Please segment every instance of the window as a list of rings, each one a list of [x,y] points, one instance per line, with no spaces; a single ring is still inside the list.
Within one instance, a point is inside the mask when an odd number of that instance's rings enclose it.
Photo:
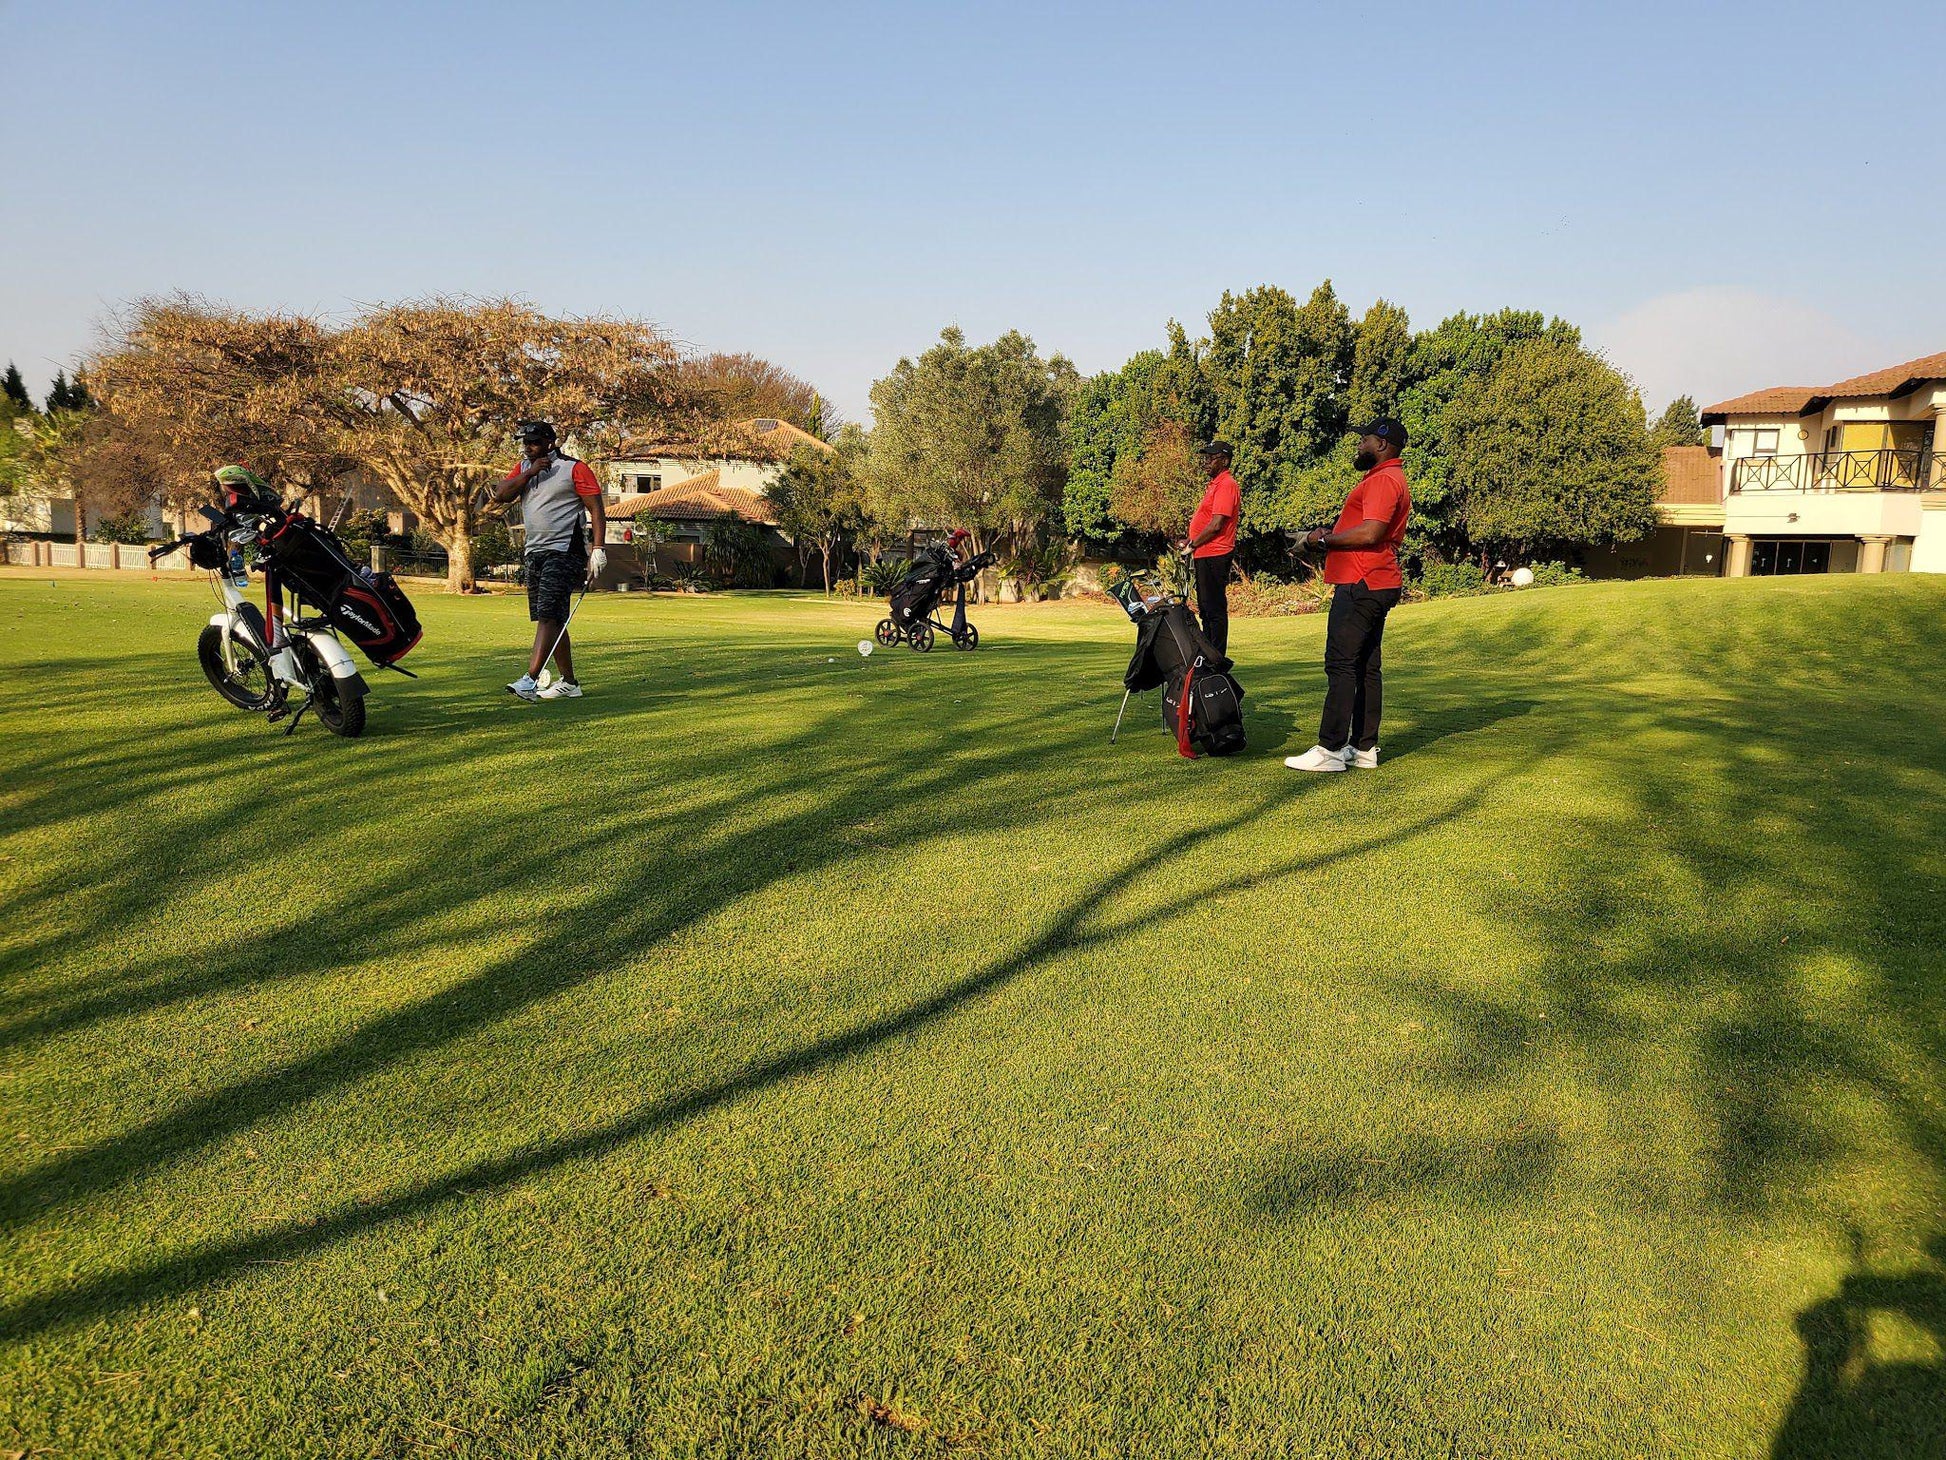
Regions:
[[[1831,546],[1830,540],[1814,539],[1766,539],[1753,541],[1750,572],[1754,576],[1823,574],[1830,572]]]
[[[1777,453],[1779,440],[1779,430],[1772,428],[1753,432],[1752,454],[1773,456]]]
[[[631,480],[632,490],[639,493],[647,493],[659,490],[662,483],[660,473],[654,474],[637,474]]]

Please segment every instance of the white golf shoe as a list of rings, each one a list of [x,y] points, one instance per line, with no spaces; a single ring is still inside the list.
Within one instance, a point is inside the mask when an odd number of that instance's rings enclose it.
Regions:
[[[519,679],[507,685],[508,691],[520,699],[531,702],[539,698],[541,692],[533,676],[524,673]]]
[[[1332,751],[1316,745],[1301,755],[1287,757],[1284,762],[1287,768],[1310,772],[1344,772],[1348,767],[1343,751]]]
[[[1368,751],[1359,750],[1349,745],[1344,752],[1348,770],[1352,768],[1369,770],[1377,768],[1379,763],[1379,747],[1374,747]]]
[[[584,694],[577,681],[566,680],[553,680],[538,690],[538,698],[547,700],[580,698]]]

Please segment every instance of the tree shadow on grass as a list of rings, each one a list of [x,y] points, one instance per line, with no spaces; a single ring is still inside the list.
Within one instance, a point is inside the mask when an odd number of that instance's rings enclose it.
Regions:
[[[912,1035],[1031,971],[1050,957],[1108,944],[1197,908],[1209,897],[1262,885],[1393,847],[1453,821],[1473,810],[1486,787],[1480,783],[1442,808],[1350,845],[1294,856],[1118,918],[1102,913],[1118,896],[1155,875],[1167,882],[1167,867],[1210,840],[1236,832],[1304,792],[1313,782],[1283,781],[1273,791],[1228,815],[1178,833],[1158,848],[1140,851],[1071,900],[1046,928],[1013,952],[916,1003],[832,1037],[772,1056],[685,1093],[665,1096],[583,1134],[541,1143],[472,1165],[384,1200],[349,1205],[317,1218],[293,1222],[252,1237],[190,1251],[135,1270],[106,1275],[54,1291],[30,1295],[0,1309],[0,1339],[17,1340],[177,1293],[258,1262],[284,1261],[447,1201],[484,1195],[566,1163],[595,1156],[750,1095],[850,1059],[882,1044]],[[203,1142],[208,1121],[228,1128],[265,1119],[264,1100],[295,1084],[304,1099],[337,1084],[336,1065],[351,1056],[352,1040],[313,1057],[221,1092],[213,1109],[192,1107],[104,1147],[93,1148],[61,1176],[60,1198],[70,1200],[77,1180],[89,1190],[125,1181],[156,1147],[174,1153]],[[434,999],[365,1026],[357,1040],[378,1039],[388,1061],[398,1053],[381,1026],[400,1021],[417,1034]],[[278,1097],[277,1109],[294,1102]]]
[[[1805,1371],[1797,1394],[1770,1451],[1774,1460],[1942,1460],[1946,1455],[1946,1238],[1934,1236],[1928,1244],[1935,1268],[1890,1275],[1867,1273],[1858,1259],[1836,1294],[1800,1312],[1796,1324],[1804,1349]]]

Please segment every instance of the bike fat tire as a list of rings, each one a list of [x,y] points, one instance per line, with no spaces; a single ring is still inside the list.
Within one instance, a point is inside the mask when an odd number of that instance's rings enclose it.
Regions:
[[[209,682],[228,703],[242,710],[261,712],[270,709],[278,700],[278,688],[267,654],[239,634],[231,637],[231,649],[240,673],[233,674],[224,658],[223,631],[218,625],[205,625],[198,641],[198,659]]]

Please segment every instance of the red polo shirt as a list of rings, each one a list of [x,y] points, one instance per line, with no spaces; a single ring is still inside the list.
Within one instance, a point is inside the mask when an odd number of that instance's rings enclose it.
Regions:
[[[1235,546],[1240,508],[1240,487],[1231,472],[1225,469],[1212,478],[1208,488],[1192,516],[1189,526],[1189,535],[1192,539],[1202,531],[1215,516],[1222,515],[1228,519],[1220,533],[1210,541],[1193,551],[1196,558],[1214,557],[1232,552]]]
[[[1410,514],[1410,496],[1400,460],[1394,458],[1369,470],[1350,494],[1332,531],[1341,533],[1367,520],[1378,519],[1389,523],[1385,537],[1374,548],[1334,550],[1328,553],[1323,576],[1331,584],[1363,583],[1373,589],[1402,588],[1402,576],[1397,554]]]

